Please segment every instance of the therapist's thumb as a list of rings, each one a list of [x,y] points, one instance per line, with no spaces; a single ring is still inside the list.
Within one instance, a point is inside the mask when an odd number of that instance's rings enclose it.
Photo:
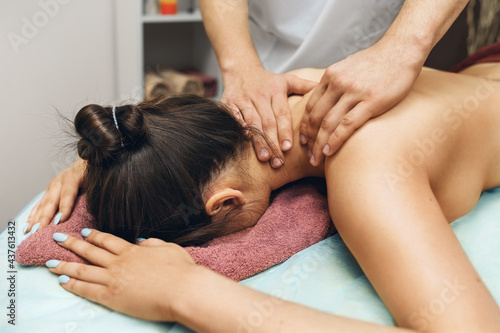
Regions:
[[[299,78],[299,77],[292,74],[285,74],[286,79],[288,84],[288,90],[287,95],[296,94],[303,95],[307,93],[313,89],[319,83],[305,79]]]

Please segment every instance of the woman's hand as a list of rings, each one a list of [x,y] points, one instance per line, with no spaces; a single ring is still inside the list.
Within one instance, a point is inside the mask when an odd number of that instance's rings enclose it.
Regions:
[[[39,227],[43,227],[49,224],[57,211],[59,212],[54,220],[55,224],[65,221],[69,218],[77,196],[79,188],[82,185],[86,163],[83,159],[79,159],[67,169],[52,179],[47,188],[43,197],[32,210],[27,220],[24,231],[25,233],[32,230],[36,231]]]
[[[273,151],[260,136],[253,136],[253,143],[258,159],[263,162],[270,161],[270,165],[274,168],[280,168],[283,164],[283,152],[290,150],[293,144],[293,134],[291,114],[287,99],[288,95],[295,94],[306,94],[318,84],[312,81],[306,80],[290,74],[277,74],[266,71],[260,66],[249,68],[239,69],[238,73],[229,73],[224,76],[225,89],[221,101],[229,106],[235,116],[247,124],[261,130],[277,150]]]
[[[174,302],[184,295],[181,286],[187,285],[189,273],[198,267],[188,253],[178,245],[151,238],[141,242],[139,247],[113,235],[89,229],[83,229],[82,234],[88,241],[83,241],[73,237],[58,233],[54,234],[54,239],[62,246],[70,250],[94,264],[95,266],[69,262],[49,261],[47,265],[51,271],[57,274],[63,274],[59,279],[65,289],[76,294],[115,310],[138,318],[155,321],[176,321],[172,306]]]

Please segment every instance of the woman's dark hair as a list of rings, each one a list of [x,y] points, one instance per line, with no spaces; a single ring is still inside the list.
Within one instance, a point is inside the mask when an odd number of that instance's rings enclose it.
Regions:
[[[212,223],[212,217],[206,213],[202,195],[205,186],[232,160],[236,159],[243,150],[247,140],[245,134],[246,128],[237,121],[223,105],[208,99],[189,95],[160,100],[147,101],[136,105],[126,105],[115,108],[116,125],[111,108],[93,104],[83,107],[76,116],[74,125],[81,138],[77,144],[79,156],[88,162],[83,190],[86,194],[87,204],[96,221],[96,229],[114,234],[132,242],[138,237],[154,237],[184,245],[201,244],[221,234],[225,223]]]

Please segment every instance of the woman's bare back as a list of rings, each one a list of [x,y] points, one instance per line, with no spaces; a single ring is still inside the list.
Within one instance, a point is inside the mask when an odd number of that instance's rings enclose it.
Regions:
[[[500,78],[500,64],[484,64],[470,67],[463,72],[468,75],[450,73],[424,68],[408,96],[386,113],[367,122],[364,126],[357,130],[332,159],[340,159],[345,154],[356,154],[360,151],[365,151],[368,145],[370,151],[359,159],[376,159],[376,163],[384,163],[384,171],[382,176],[392,189],[403,184],[416,175],[424,172],[437,199],[449,223],[467,213],[475,206],[482,191],[488,188],[500,186],[500,118],[500,82],[483,77]],[[302,99],[292,96],[290,100],[293,112],[303,112],[309,96],[305,95]],[[323,70],[313,69],[292,72],[300,76],[315,80],[321,77]],[[294,117],[294,125],[298,126],[301,117]]]

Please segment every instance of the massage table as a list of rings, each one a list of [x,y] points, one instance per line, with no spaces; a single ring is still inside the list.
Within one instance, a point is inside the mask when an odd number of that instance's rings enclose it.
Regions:
[[[394,325],[394,320],[372,287],[338,233],[297,253],[287,260],[240,282],[248,287],[320,310],[330,313],[387,325]],[[68,292],[61,287],[56,276],[45,267],[25,266],[14,263],[14,269],[8,268],[8,229],[0,233],[0,261],[3,266],[4,276],[0,279],[2,307],[8,315],[7,307],[13,298],[15,305],[15,326],[8,323],[9,317],[4,314],[0,324],[0,332],[90,332],[94,333],[105,332],[165,332],[174,333],[191,331],[179,324],[149,322],[133,318],[113,311]],[[499,305],[500,303],[500,187],[483,193],[476,207],[467,215],[452,223],[452,228],[477,271]],[[22,234],[22,229],[32,208],[41,197],[41,193],[29,203],[15,218],[15,244],[19,244],[26,236]],[[250,314],[248,318],[241,318],[242,331],[249,331],[252,324],[258,323],[266,313],[266,309]],[[6,278],[12,275],[15,277],[15,297],[9,297],[7,291],[10,287],[10,283]]]

